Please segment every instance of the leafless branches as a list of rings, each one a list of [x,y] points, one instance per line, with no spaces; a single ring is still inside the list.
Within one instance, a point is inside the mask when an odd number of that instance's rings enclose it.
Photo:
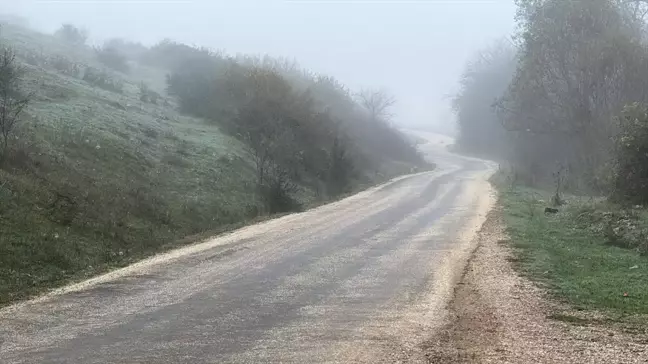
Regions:
[[[365,89],[359,92],[356,96],[358,103],[367,110],[373,120],[378,120],[389,121],[393,115],[391,111],[392,106],[396,104],[396,99],[386,91],[382,90]]]

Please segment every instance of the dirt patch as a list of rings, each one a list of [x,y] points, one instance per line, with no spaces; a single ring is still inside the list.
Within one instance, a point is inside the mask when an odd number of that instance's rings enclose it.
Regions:
[[[478,236],[479,245],[468,265],[461,282],[456,288],[454,299],[450,305],[451,321],[433,338],[424,345],[428,363],[648,363],[648,339],[645,334],[630,333],[619,327],[584,318],[583,313],[571,312],[548,299],[545,292],[526,279],[519,276],[512,267],[513,255],[508,245],[500,210],[494,209],[489,215]],[[557,317],[578,319],[556,319]]]

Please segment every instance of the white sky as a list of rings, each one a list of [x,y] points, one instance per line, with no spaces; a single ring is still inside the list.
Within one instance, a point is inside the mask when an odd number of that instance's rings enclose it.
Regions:
[[[456,91],[458,79],[466,61],[475,51],[499,37],[513,33],[515,8],[512,0],[403,0],[399,1],[363,0],[170,0],[78,0],[74,1],[0,0],[0,12],[26,16],[34,27],[51,32],[65,21],[88,28],[95,41],[117,36],[150,44],[165,37],[184,42],[224,50],[229,53],[252,53],[295,58],[303,67],[333,76],[354,89],[365,87],[385,87],[398,98],[396,123],[412,125],[426,125],[446,123],[452,118],[447,97]]]

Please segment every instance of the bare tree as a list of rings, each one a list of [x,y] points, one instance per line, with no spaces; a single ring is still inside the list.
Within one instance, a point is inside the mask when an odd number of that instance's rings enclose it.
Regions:
[[[5,159],[9,146],[10,137],[14,133],[16,126],[20,120],[20,116],[28,104],[30,97],[22,94],[20,88],[24,71],[21,67],[16,64],[16,59],[15,52],[10,48],[5,48],[1,51],[0,58],[0,132],[2,136],[2,153],[0,156],[0,160]]]
[[[396,103],[396,99],[394,97],[384,90],[364,89],[357,94],[356,97],[360,105],[365,108],[373,120],[379,120],[388,121],[393,115],[391,111],[392,106]]]

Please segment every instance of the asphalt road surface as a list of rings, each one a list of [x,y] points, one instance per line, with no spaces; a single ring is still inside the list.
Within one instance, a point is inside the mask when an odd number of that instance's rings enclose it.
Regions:
[[[486,180],[494,169],[490,163],[446,153],[443,139],[429,134],[430,143],[421,147],[438,166],[436,170],[404,177],[327,206],[248,227],[225,236],[155,257],[132,266],[0,311],[0,363],[330,363],[424,362],[420,346],[445,319],[444,307],[474,245],[473,239],[493,201],[492,192]]]

